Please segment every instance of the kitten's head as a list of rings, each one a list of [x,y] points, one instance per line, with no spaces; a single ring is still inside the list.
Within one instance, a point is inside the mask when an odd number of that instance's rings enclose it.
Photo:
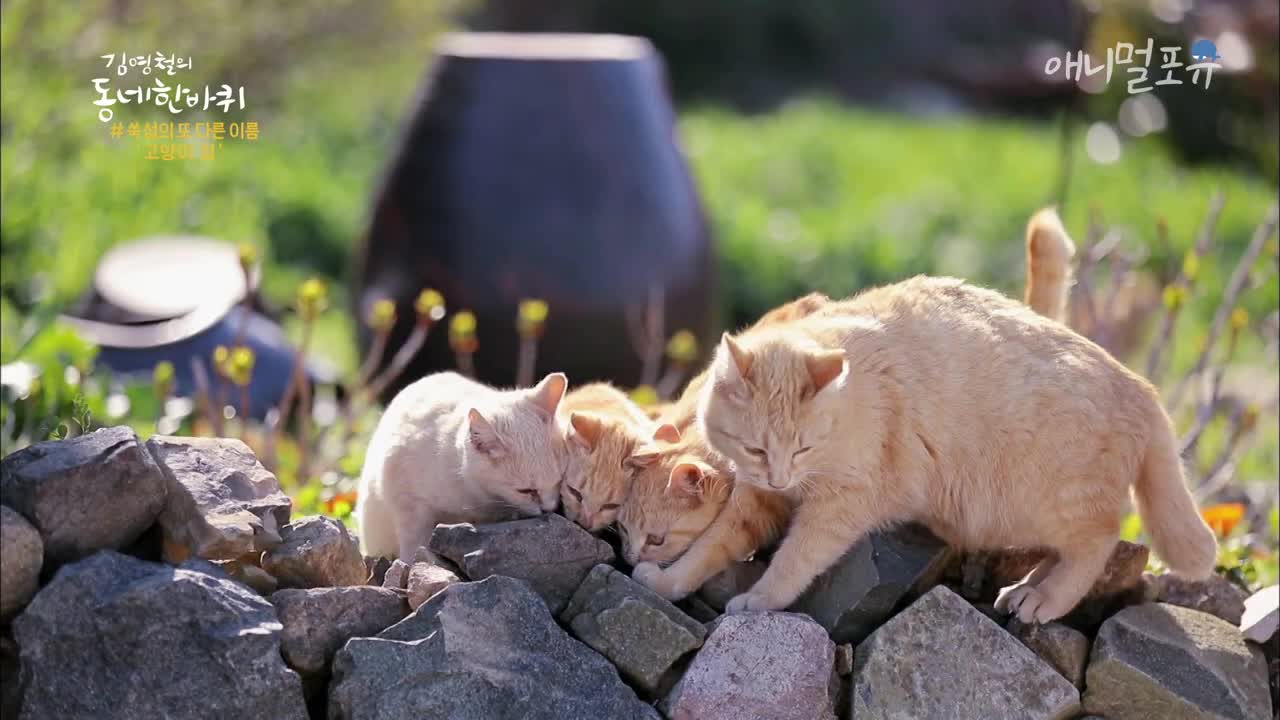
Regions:
[[[564,434],[556,418],[556,410],[567,386],[566,375],[553,372],[532,389],[505,391],[504,402],[486,408],[484,414],[472,407],[467,414],[468,429],[463,471],[471,482],[479,484],[488,494],[527,515],[536,515],[554,510],[559,500],[559,486],[564,474],[565,464]]]
[[[639,449],[628,461],[641,464],[618,516],[624,557],[633,566],[642,562],[653,562],[665,565],[677,560],[712,522],[723,507],[729,495],[728,478],[685,444],[673,446],[653,445]]]
[[[641,463],[627,461],[639,447],[651,438],[644,435],[647,428],[618,421],[591,412],[572,412],[569,417],[567,470],[561,490],[561,499],[566,516],[589,531],[597,531],[613,523],[627,492],[633,475],[640,471]],[[679,439],[679,432],[670,424],[659,426],[652,434],[652,439],[674,442]]]
[[[736,341],[725,333],[712,364],[712,381],[704,392],[699,418],[710,446],[733,462],[736,480],[780,492],[801,486],[819,470],[813,450],[829,442],[835,408],[828,402],[843,384],[845,361],[844,351],[821,348],[804,336],[782,331],[751,336],[750,342]]]

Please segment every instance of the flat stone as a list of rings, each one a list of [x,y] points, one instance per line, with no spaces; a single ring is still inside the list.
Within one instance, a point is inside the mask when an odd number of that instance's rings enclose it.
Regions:
[[[696,594],[709,605],[721,612],[732,598],[749,590],[767,570],[768,564],[761,560],[752,560],[744,562],[738,562],[706,581]]]
[[[1280,585],[1273,585],[1256,592],[1246,599],[1239,626],[1245,638],[1260,644],[1268,642],[1280,631]]]
[[[363,585],[367,577],[363,559],[356,542],[340,521],[329,517],[313,516],[296,521],[281,528],[281,542],[262,555],[262,568],[275,577],[283,588],[333,587]]]
[[[352,638],[335,655],[329,698],[330,720],[445,718],[452,720],[584,720],[660,720],[656,710],[640,700],[605,659],[564,632],[548,612],[545,602],[524,582],[506,577],[492,577],[479,582],[455,583],[434,596],[411,615],[372,638]]]
[[[270,718],[306,720],[307,716],[299,675],[287,668],[280,654],[280,625],[272,605],[242,585],[215,574],[155,564],[108,550],[62,568],[16,620],[13,627],[27,679],[22,717],[95,720],[173,718]]]
[[[129,427],[104,428],[67,440],[41,442],[12,453],[0,461],[0,502],[18,512],[38,530],[43,542],[45,572],[50,572],[60,564],[83,558],[101,549],[120,549],[132,543],[154,523],[166,501],[166,486],[156,463]]]
[[[809,615],[826,628],[835,642],[857,644],[887,619],[904,603],[935,584],[950,560],[950,552],[945,544],[919,525],[907,525],[887,531],[874,533],[860,540],[831,568],[817,579],[788,610]]]
[[[247,445],[237,439],[172,437],[156,435],[147,440],[147,447],[160,465],[168,487],[168,499],[159,518],[163,532],[165,559],[176,564],[191,556],[212,560],[232,560],[251,553],[260,553],[280,543],[279,529],[290,519],[291,500],[281,491],[276,477],[261,464]]]
[[[657,691],[664,676],[681,657],[701,646],[707,634],[702,624],[684,614],[671,603],[626,575],[602,563],[592,569],[560,615],[560,620],[569,626],[573,635],[612,662],[626,679],[651,695]]]
[[[851,701],[853,717],[863,720],[914,718],[920,720],[951,720],[955,718],[981,718],[985,720],[1066,720],[1080,712],[1079,692],[1072,684],[1018,640],[946,587],[938,586],[924,595],[856,646]]]
[[[0,622],[6,621],[24,607],[39,587],[39,576],[43,561],[43,544],[38,530],[17,512],[5,506],[0,506]]]
[[[1261,650],[1246,643],[1236,627],[1210,614],[1162,603],[1138,605],[1121,611],[1103,623],[1096,637],[1087,671],[1084,704],[1087,712],[1127,720],[1176,720],[1205,719],[1254,720],[1271,716],[1266,663]]]
[[[614,561],[614,550],[606,543],[558,514],[546,514],[539,517],[484,525],[461,524],[436,526],[430,541],[430,550],[457,565],[469,580],[478,580],[494,575],[502,575],[527,581],[546,602],[553,614],[559,614],[593,566]]]
[[[407,583],[408,602],[411,609],[415,610],[435,594],[450,585],[459,582],[460,578],[450,570],[425,562],[415,562],[409,571]]]
[[[403,619],[410,612],[405,597],[396,591],[372,586],[282,589],[270,597],[283,626],[281,645],[284,658],[288,665],[305,676],[326,676],[334,654],[352,637],[367,637],[375,635]]]
[[[1045,624],[1025,624],[1013,616],[1006,629],[1079,689],[1083,686],[1085,669],[1089,652],[1089,639],[1079,631],[1056,621]]]
[[[1165,573],[1151,578],[1155,588],[1155,600],[1208,613],[1235,625],[1239,625],[1245,608],[1245,603],[1248,593],[1223,576],[1215,574],[1204,580],[1196,581],[1188,580],[1169,573]]]
[[[831,685],[837,678],[834,672],[835,647],[822,627],[806,616],[781,612],[753,613],[723,616],[681,679],[661,703],[662,710],[672,720],[834,720]]]

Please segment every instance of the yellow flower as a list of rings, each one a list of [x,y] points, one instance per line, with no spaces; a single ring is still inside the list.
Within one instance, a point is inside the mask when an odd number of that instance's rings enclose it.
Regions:
[[[255,355],[250,348],[243,346],[237,346],[231,351],[228,363],[228,370],[227,374],[234,384],[241,386],[247,386],[251,379],[255,361]]]
[[[475,315],[470,311],[464,310],[455,314],[450,322],[449,335],[450,344],[453,350],[460,353],[473,353],[478,346],[475,336],[477,324]]]
[[[638,405],[644,407],[655,405],[660,401],[656,391],[652,386],[646,385],[641,385],[633,389],[630,395],[630,399]]]
[[[538,299],[527,299],[521,301],[518,306],[517,323],[517,330],[521,337],[535,337],[541,334],[548,316],[548,306],[546,302]]]
[[[1259,406],[1255,404],[1249,404],[1243,410],[1241,418],[1241,430],[1244,432],[1250,432],[1256,425],[1260,412]]]
[[[691,331],[685,329],[677,332],[670,338],[666,347],[666,355],[672,362],[686,365],[692,363],[698,356],[698,343],[696,337]]]
[[[240,243],[237,247],[239,263],[243,271],[246,273],[250,272],[257,263],[258,255],[257,249],[252,245],[248,243]]]
[[[1163,301],[1166,308],[1170,311],[1177,311],[1182,305],[1185,299],[1185,289],[1175,285],[1170,285],[1165,288],[1163,292]]]
[[[1184,257],[1182,267],[1182,274],[1189,282],[1195,280],[1198,274],[1200,267],[1200,258],[1196,255],[1194,250],[1187,253]]]
[[[444,317],[446,310],[444,297],[437,291],[429,288],[422,291],[415,301],[414,307],[419,319],[433,322],[438,321]]]
[[[395,324],[396,316],[396,308],[394,302],[388,299],[381,299],[373,303],[367,319],[367,324],[375,333],[382,334],[389,332]]]
[[[323,280],[313,277],[301,283],[297,293],[297,304],[298,310],[303,320],[308,322],[312,321],[327,308],[327,287]]]
[[[229,363],[230,353],[227,347],[222,345],[215,346],[212,357],[213,367],[216,374],[220,376],[227,376],[229,373]]]
[[[1244,505],[1239,503],[1227,503],[1210,506],[1202,509],[1201,513],[1207,525],[1222,538],[1229,535],[1239,521],[1243,518],[1245,511]]]
[[[168,361],[162,361],[157,364],[153,370],[153,386],[157,395],[162,397],[169,395],[172,391],[175,373],[175,369],[172,363]]]
[[[1232,331],[1239,332],[1247,326],[1249,321],[1249,312],[1243,308],[1236,308],[1232,310],[1230,317],[1230,326]]]

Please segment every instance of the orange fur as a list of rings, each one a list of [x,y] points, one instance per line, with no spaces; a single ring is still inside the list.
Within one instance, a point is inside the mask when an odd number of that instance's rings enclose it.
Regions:
[[[1157,550],[1174,570],[1195,577],[1212,570],[1216,546],[1183,482],[1171,427],[1154,389],[1095,344],[1015,301],[954,279],[919,277],[828,304],[808,318],[723,340],[703,388],[698,417],[710,446],[732,461],[736,481],[782,495],[797,504],[789,530],[764,577],[749,592],[731,601],[729,610],[784,608],[863,534],[900,521],[919,520],[957,548],[1048,547],[1056,558],[1001,594],[999,607],[1016,611],[1023,621],[1047,622],[1071,610],[1096,578],[1117,540],[1130,489],[1134,489]],[[842,372],[832,378],[829,365],[833,351],[843,354]]]
[[[1024,299],[1027,305],[1037,312],[1047,317],[1065,322],[1068,296],[1071,285],[1071,263],[1075,253],[1075,246],[1065,230],[1055,210],[1046,207],[1034,214],[1028,224],[1026,232],[1026,279]]]
[[[565,420],[569,451],[565,479],[560,488],[562,506],[567,517],[591,532],[600,530],[612,523],[627,492],[633,468],[626,467],[623,462],[655,432],[656,426],[625,394],[606,383],[592,383],[569,392],[561,403],[560,414]]]

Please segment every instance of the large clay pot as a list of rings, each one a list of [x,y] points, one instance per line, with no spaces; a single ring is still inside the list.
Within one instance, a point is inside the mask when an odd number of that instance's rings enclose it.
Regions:
[[[539,349],[536,372],[565,371],[573,384],[602,379],[628,385],[638,382],[642,366],[624,315],[644,310],[655,290],[662,290],[665,335],[688,327],[706,344],[714,321],[714,253],[707,226],[690,174],[678,146],[662,61],[646,40],[619,36],[461,33],[445,37],[375,201],[372,221],[359,256],[354,300],[359,318],[381,297],[396,300],[400,321],[392,336],[391,349],[398,347],[413,325],[412,301],[422,287],[442,291],[451,312],[468,308],[477,315],[479,348],[474,359],[479,380],[509,386],[515,379],[518,341],[515,322],[519,300],[536,297],[547,301],[551,312]],[[400,381],[401,386],[427,373],[456,367],[444,328],[438,328]],[[362,330],[361,347],[368,348],[369,334]]]

